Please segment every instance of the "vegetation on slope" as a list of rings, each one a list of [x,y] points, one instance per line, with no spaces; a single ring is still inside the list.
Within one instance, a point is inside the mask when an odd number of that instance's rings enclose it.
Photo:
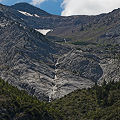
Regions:
[[[25,91],[21,91],[17,89],[18,88],[12,86],[0,79],[0,120],[52,120],[51,116],[48,113],[45,109],[44,105],[46,104],[42,102],[41,102],[34,97],[33,99],[33,97],[28,95]]]
[[[12,86],[0,79],[0,120],[54,120],[104,120],[119,120],[120,118],[120,82],[111,82],[107,84],[106,84],[105,80],[102,86],[98,86],[97,83],[93,88],[78,90],[73,92],[63,98],[54,101],[50,103],[41,102],[34,97],[28,95],[25,91],[21,91],[17,89],[18,88]]]
[[[50,109],[54,108],[54,111],[51,112],[55,114],[55,111],[57,111],[56,115],[57,114],[61,115],[59,117],[63,120],[119,120],[120,118],[120,82],[115,83],[113,82],[108,83],[107,85],[105,81],[104,82],[102,86],[95,85],[93,88],[86,90],[87,89],[79,90],[75,91],[61,99],[54,101],[49,105],[49,109],[52,108]],[[55,116],[57,120],[59,120],[60,119],[56,116]]]

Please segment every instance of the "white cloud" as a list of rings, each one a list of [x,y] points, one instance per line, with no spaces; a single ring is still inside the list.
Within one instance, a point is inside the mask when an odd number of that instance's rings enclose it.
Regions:
[[[35,5],[39,5],[44,2],[48,0],[32,0],[31,4]]]
[[[0,0],[1,3],[3,0]]]
[[[57,0],[32,0],[31,4],[35,5],[39,5],[44,2],[46,1],[50,1],[57,2]]]
[[[111,11],[116,8],[119,8],[120,6],[120,0],[63,0],[63,2],[61,6],[63,7],[63,10],[61,14],[63,16],[78,15],[98,15],[96,14],[106,13]]]

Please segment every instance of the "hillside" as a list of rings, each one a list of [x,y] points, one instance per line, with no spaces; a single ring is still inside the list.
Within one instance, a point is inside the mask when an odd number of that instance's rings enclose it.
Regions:
[[[0,79],[0,120],[102,120],[100,119],[107,120],[119,120],[120,118],[120,82],[111,82],[106,85],[106,81],[101,87],[96,85],[92,88],[85,90],[87,89],[78,90],[74,92],[73,92],[66,96],[60,99],[54,101],[50,103],[41,102],[39,101],[34,97],[29,96],[25,91],[21,91],[19,90],[15,87],[13,87],[7,83]]]

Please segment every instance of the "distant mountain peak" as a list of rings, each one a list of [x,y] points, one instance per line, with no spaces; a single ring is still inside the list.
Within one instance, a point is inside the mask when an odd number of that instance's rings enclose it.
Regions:
[[[21,2],[23,3],[16,3],[16,4],[11,6],[12,8],[17,10],[27,12],[31,14],[36,14],[40,16],[51,16],[51,14],[50,14],[45,11],[30,4],[25,2]]]

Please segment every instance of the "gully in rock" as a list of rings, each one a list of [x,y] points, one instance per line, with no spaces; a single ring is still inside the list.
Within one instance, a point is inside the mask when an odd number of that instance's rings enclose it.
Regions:
[[[57,91],[57,87],[56,80],[58,79],[56,73],[56,69],[57,71],[56,67],[59,63],[58,64],[58,59],[57,62],[55,65],[55,76],[53,80],[55,84],[52,88],[49,96],[49,102],[51,102]]]

